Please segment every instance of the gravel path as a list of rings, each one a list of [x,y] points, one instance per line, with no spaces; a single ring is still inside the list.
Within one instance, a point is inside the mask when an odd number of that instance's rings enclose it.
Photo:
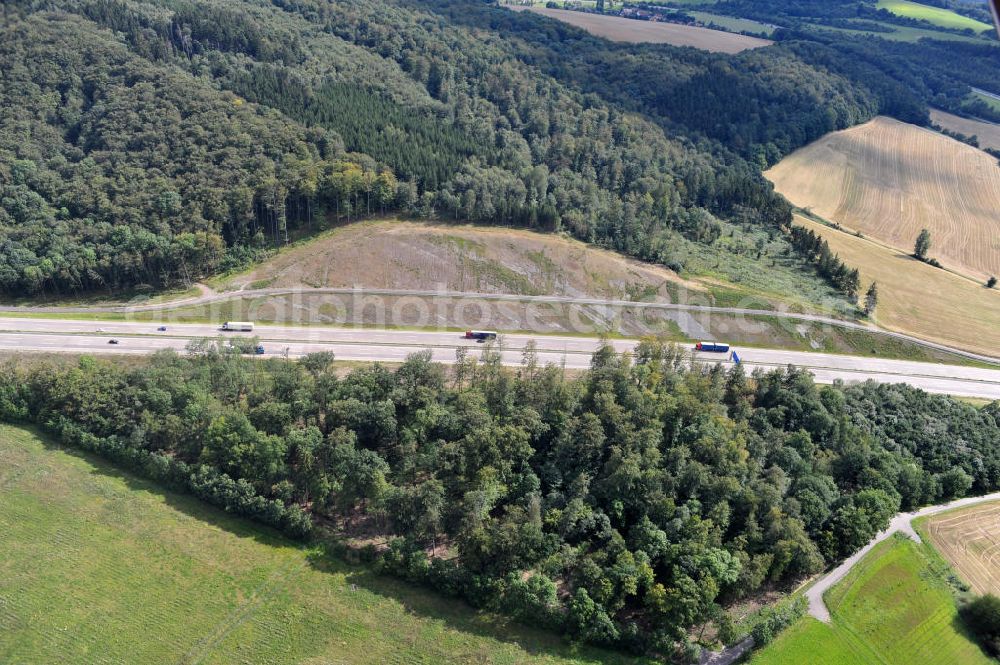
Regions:
[[[742,641],[718,652],[703,651],[701,659],[699,661],[699,665],[730,665],[740,659],[743,655],[751,650],[754,645],[754,641],[752,637],[747,637]]]

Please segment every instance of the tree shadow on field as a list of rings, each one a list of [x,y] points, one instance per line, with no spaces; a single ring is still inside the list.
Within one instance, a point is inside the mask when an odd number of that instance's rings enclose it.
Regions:
[[[331,584],[341,585],[334,576],[343,576],[347,583],[342,593],[368,593],[401,606],[406,613],[425,620],[444,623],[449,629],[515,646],[526,654],[531,656],[572,659],[576,662],[597,665],[624,665],[653,664],[654,660],[632,657],[626,654],[571,644],[555,633],[519,624],[505,617],[476,609],[465,602],[389,576],[378,574],[368,565],[351,563],[328,552],[326,547],[304,545],[291,540],[274,530],[249,519],[227,513],[192,496],[178,492],[121,468],[93,453],[59,443],[37,427],[24,427],[41,441],[46,450],[67,454],[86,463],[90,476],[110,478],[122,481],[128,489],[153,495],[178,512],[239,538],[247,538],[269,547],[300,549],[312,570],[330,575]],[[470,652],[482,655],[482,648],[471,647]],[[382,629],[391,634],[393,627],[387,626]]]
[[[597,665],[634,665],[660,663],[654,660],[571,643],[555,632],[523,625],[503,616],[474,608],[466,602],[390,576],[379,574],[366,565],[349,563],[330,554],[315,552],[310,554],[310,563],[315,570],[329,573],[346,575],[347,593],[367,592],[400,605],[408,614],[434,622],[444,623],[450,629],[515,646],[528,656],[571,659],[575,662]]]
[[[996,662],[994,658],[983,645],[964,618],[962,611],[962,607],[960,604],[958,613],[952,618],[951,623],[953,629],[959,634],[965,637],[979,648],[985,658],[990,660]]]
[[[22,428],[31,432],[42,442],[46,450],[57,451],[86,462],[91,476],[101,476],[122,481],[129,490],[146,493],[162,499],[164,504],[189,517],[194,518],[211,526],[241,538],[249,538],[267,546],[302,547],[272,528],[232,514],[210,505],[191,495],[174,490],[169,487],[144,478],[105,459],[97,454],[60,443],[40,428],[29,426]]]

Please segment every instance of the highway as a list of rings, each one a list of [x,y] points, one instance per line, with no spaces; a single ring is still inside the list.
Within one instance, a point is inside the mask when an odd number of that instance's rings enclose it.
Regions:
[[[485,346],[452,331],[421,331],[323,327],[257,326],[253,333],[224,333],[211,324],[169,324],[166,332],[156,331],[159,324],[144,322],[102,322],[52,319],[0,317],[0,350],[113,354],[144,354],[170,348],[183,352],[190,340],[208,337],[257,336],[265,347],[267,356],[286,355],[295,358],[315,351],[332,351],[339,360],[401,362],[410,354],[430,348],[434,360],[446,363],[455,361],[457,349],[463,348],[472,355],[478,355]],[[792,364],[809,370],[819,382],[830,383],[838,379],[850,383],[871,379],[885,383],[907,383],[929,392],[1000,400],[1000,369],[996,369],[830,354],[735,347],[748,371],[758,367],[768,369]],[[518,334],[504,334],[498,346],[503,364],[520,365],[527,342],[534,339],[538,363],[562,365],[569,369],[584,369],[589,366],[591,353],[601,344],[596,338]],[[696,353],[695,360],[730,365],[727,354]],[[614,339],[609,342],[619,353],[634,350],[637,340]],[[116,345],[108,343],[113,338],[120,342]]]
[[[822,324],[852,330],[858,330],[881,335],[984,362],[997,364],[1000,359],[860,322],[846,320],[823,315],[740,307],[721,307],[704,304],[605,299],[573,296],[545,295],[540,296],[440,290],[321,287],[317,288],[245,288],[235,291],[217,292],[202,284],[198,284],[199,295],[166,302],[77,306],[36,306],[6,305],[0,306],[0,312],[14,314],[28,312],[57,316],[61,314],[88,314],[98,312],[130,314],[140,312],[167,311],[181,307],[222,304],[236,299],[270,297],[310,297],[326,295],[359,297],[368,296],[409,297],[428,299],[463,300],[549,305],[556,304],[678,311],[746,316],[761,316]]]

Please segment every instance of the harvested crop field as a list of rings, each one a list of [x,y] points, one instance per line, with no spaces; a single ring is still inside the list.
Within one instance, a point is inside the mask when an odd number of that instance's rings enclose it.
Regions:
[[[678,46],[689,46],[709,51],[733,54],[749,49],[772,45],[772,41],[760,38],[694,26],[660,22],[644,21],[600,14],[539,7],[511,7],[509,8],[529,10],[583,29],[596,36],[619,42],[640,43],[662,43]]]
[[[926,339],[988,354],[995,354],[1000,335],[1000,290],[985,288],[980,284],[918,261],[905,252],[896,250],[867,238],[862,238],[798,216],[795,222],[814,231],[828,241],[833,252],[837,254],[850,266],[859,268],[863,292],[873,280],[878,282],[879,301],[875,319],[880,326]]]
[[[933,131],[880,116],[866,124],[830,134],[788,156],[765,174],[790,201],[827,219],[876,238],[906,253],[912,252],[915,239],[923,227],[932,233],[931,255],[947,267],[984,281],[990,275],[1000,275],[1000,173],[997,160],[984,152]]]
[[[994,123],[966,118],[935,109],[930,109],[931,121],[947,130],[964,134],[968,136],[976,136],[981,147],[1000,150],[1000,125]]]
[[[961,578],[979,594],[1000,594],[1000,501],[978,505],[933,516],[924,525],[924,530],[936,549],[956,570]]]
[[[0,626],[0,663],[88,665],[119,663],[365,663],[620,664],[641,662],[626,656],[568,645],[556,635],[517,627],[455,601],[375,574],[363,566],[350,566],[187,497],[169,492],[89,456],[66,451],[28,430],[0,424]]]
[[[524,295],[557,295],[621,299],[667,295],[681,287],[701,292],[703,287],[683,279],[672,271],[559,236],[519,230],[456,225],[425,224],[387,220],[346,225],[287,250],[248,273],[228,279],[220,288],[330,287],[437,290]]]

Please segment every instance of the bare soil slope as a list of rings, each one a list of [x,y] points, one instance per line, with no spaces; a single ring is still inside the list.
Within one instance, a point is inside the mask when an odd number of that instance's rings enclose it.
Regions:
[[[881,116],[863,125],[831,134],[793,153],[765,174],[791,202],[832,221],[874,237],[905,252],[912,252],[914,242],[922,227],[931,230],[933,244],[930,254],[948,267],[985,281],[987,276],[1000,273],[1000,169],[995,158],[979,150],[932,131]]]
[[[990,148],[1000,150],[1000,125],[984,121],[970,119],[948,113],[935,109],[930,109],[930,115],[932,122],[948,130],[961,133],[970,136],[978,137],[979,145],[984,148]]]
[[[325,287],[439,290],[524,295],[558,295],[620,299],[669,294],[678,287],[701,289],[666,269],[639,262],[556,235],[546,235],[520,230],[389,221],[359,223],[342,227],[279,254],[248,273],[233,278],[222,288]]]
[[[613,16],[540,7],[509,7],[516,10],[523,9],[532,11],[583,29],[594,35],[614,41],[634,43],[665,43],[677,46],[689,46],[713,52],[736,53],[749,49],[771,45],[773,41],[754,37],[694,26],[669,23],[643,21]]]
[[[988,289],[968,279],[918,261],[907,254],[871,240],[840,231],[798,216],[795,222],[811,229],[825,238],[832,248],[847,264],[860,269],[863,292],[873,280],[878,283],[879,299],[875,319],[880,326],[937,342],[961,347],[981,353],[994,354],[1000,341],[1000,290]]]

